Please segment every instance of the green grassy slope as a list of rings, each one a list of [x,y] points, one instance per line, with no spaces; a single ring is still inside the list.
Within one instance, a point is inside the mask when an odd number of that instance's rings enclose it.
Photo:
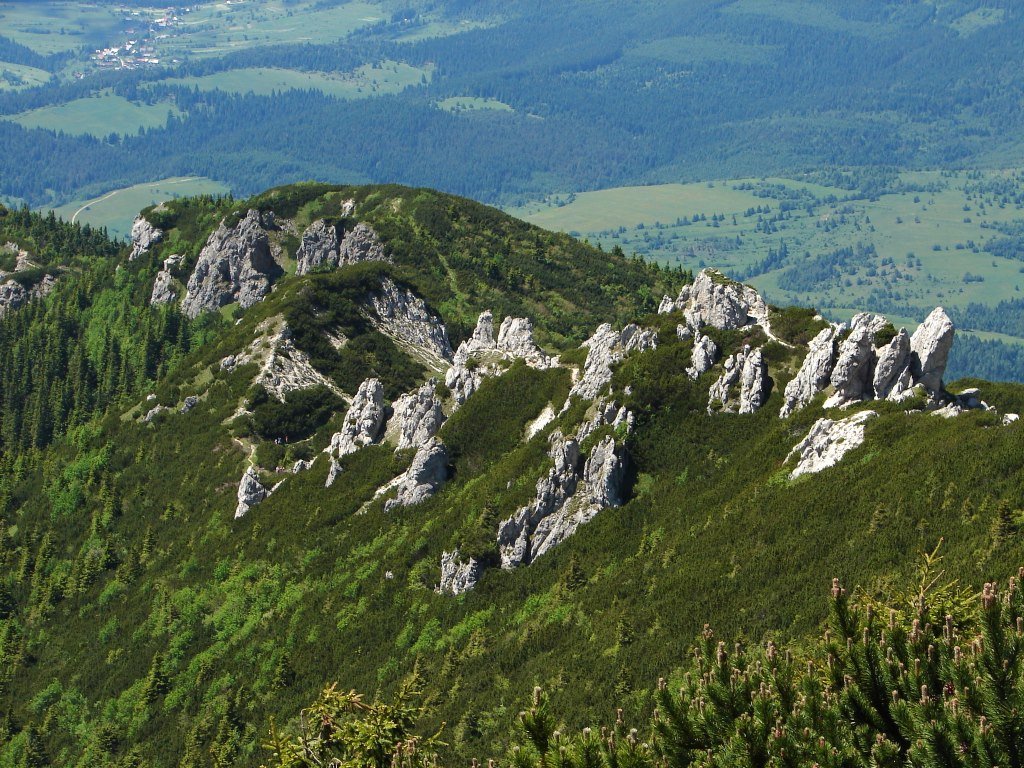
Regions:
[[[767,347],[775,385],[768,405],[754,416],[707,415],[707,388],[720,366],[696,383],[686,377],[690,346],[674,333],[679,317],[651,315],[652,300],[679,278],[528,226],[489,208],[424,190],[305,186],[273,190],[250,201],[176,201],[148,214],[169,230],[153,254],[119,270],[121,290],[145,294],[161,257],[174,250],[192,259],[217,220],[259,205],[301,224],[336,212],[349,197],[386,242],[394,262],[282,280],[272,296],[240,316],[239,324],[214,323],[183,357],[149,383],[158,403],[174,406],[193,393],[204,395],[196,408],[140,422],[147,386],[136,388],[96,418],[73,423],[47,447],[4,450],[0,476],[1,558],[6,576],[0,585],[0,766],[18,765],[36,745],[53,765],[256,766],[266,757],[258,748],[273,716],[286,722],[327,682],[386,695],[418,664],[453,761],[497,753],[534,683],[546,686],[569,726],[606,719],[616,704],[632,714],[650,713],[652,682],[679,667],[690,640],[706,621],[724,634],[802,638],[821,625],[824,574],[873,591],[916,566],[920,553],[944,537],[948,573],[971,583],[1009,575],[1024,558],[1015,503],[1024,489],[1021,425],[1002,427],[990,413],[946,420],[885,404],[869,426],[867,443],[821,475],[789,481],[785,456],[821,413],[816,406],[780,422],[781,390],[800,355],[777,345]],[[487,571],[477,588],[459,599],[435,594],[441,551],[485,545],[487,521],[506,516],[532,496],[537,478],[547,470],[546,438],[555,428],[575,429],[585,409],[575,405],[529,441],[523,431],[549,402],[558,410],[571,384],[568,369],[538,371],[517,363],[486,384],[441,428],[454,471],[450,482],[425,504],[386,513],[372,493],[409,464],[410,455],[376,445],[344,458],[341,480],[325,489],[326,460],[301,475],[267,473],[281,488],[241,520],[234,520],[235,490],[253,444],[265,470],[318,454],[344,415],[338,412],[308,440],[285,445],[259,440],[236,410],[250,391],[253,366],[222,372],[218,360],[246,345],[262,320],[281,314],[295,327],[297,344],[310,344],[318,320],[343,326],[351,341],[326,370],[350,393],[359,364],[384,377],[392,396],[421,375],[385,337],[361,325],[354,305],[383,272],[411,287],[439,313],[459,340],[482,308],[532,316],[543,345],[581,361],[576,345],[600,322],[636,319],[660,329],[659,349],[627,358],[612,383],[638,417],[627,447],[631,460],[628,503],[602,513],[569,540],[525,569]],[[985,397],[1003,412],[1024,410],[1024,387],[983,384]],[[740,347],[749,337],[736,332],[715,334],[726,351]],[[1009,529],[1000,504],[1012,504]]]

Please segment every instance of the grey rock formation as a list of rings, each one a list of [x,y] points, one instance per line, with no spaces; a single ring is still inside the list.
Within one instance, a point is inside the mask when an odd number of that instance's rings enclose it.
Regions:
[[[582,478],[575,494],[557,510],[539,521],[530,538],[529,563],[533,561],[570,537],[583,525],[589,522],[605,508],[620,506],[625,467],[623,457],[616,453],[614,439],[607,435],[592,451],[584,467]]]
[[[872,411],[862,411],[842,420],[834,421],[824,418],[817,421],[803,441],[794,447],[787,458],[798,456],[798,463],[790,475],[791,479],[807,474],[816,473],[835,465],[849,452],[863,443],[866,422],[878,415]]]
[[[450,391],[457,407],[465,403],[478,389],[484,378],[486,369],[479,366],[468,366],[464,364],[458,363],[447,370],[445,377],[445,385]]]
[[[361,383],[344,418],[341,430],[333,435],[329,447],[324,451],[335,458],[340,458],[355,452],[364,447],[374,443],[379,439],[384,419],[384,393],[383,386],[379,379],[371,378]]]
[[[850,329],[862,329],[868,333],[873,338],[875,334],[883,330],[889,325],[889,321],[883,316],[872,313],[865,312],[856,314],[851,318],[850,325]]]
[[[397,443],[397,450],[421,447],[437,434],[445,420],[442,405],[435,393],[436,381],[431,379],[416,390],[400,397],[393,405],[393,415],[388,424],[388,432],[393,433]]]
[[[425,302],[406,288],[401,288],[389,278],[383,278],[380,291],[371,297],[372,311],[371,321],[383,333],[391,338],[408,352],[434,370],[444,370],[452,360],[453,356],[445,325],[429,311]]]
[[[478,316],[477,323],[470,338],[459,347],[464,356],[477,352],[496,349],[494,330],[493,314],[490,310],[486,310]]]
[[[339,246],[338,265],[342,266],[359,263],[366,261],[389,261],[384,247],[375,231],[368,224],[360,223],[344,235]]]
[[[300,459],[295,461],[291,470],[292,474],[299,474],[311,469],[315,460],[308,460]]]
[[[300,245],[296,253],[296,275],[303,275],[313,271],[322,265],[337,266],[339,258],[339,239],[337,226],[320,219],[311,223],[302,234]]]
[[[740,376],[740,385],[739,414],[750,414],[761,408],[767,399],[769,392],[768,368],[761,349],[757,348],[750,352],[745,358]]]
[[[252,507],[262,502],[270,495],[270,491],[260,483],[259,477],[254,467],[249,466],[244,474],[239,484],[237,495],[237,505],[234,517],[238,519],[244,517]]]
[[[872,369],[874,358],[873,335],[865,325],[852,328],[849,336],[840,343],[836,363],[831,376],[831,383],[836,392],[825,402],[825,407],[835,407],[862,399],[870,394],[870,384],[872,380]]]
[[[145,414],[142,419],[144,423],[150,423],[159,415],[170,410],[168,407],[161,405],[156,405]]]
[[[1006,413],[1002,418],[1002,422],[1001,422],[1003,426],[1008,426],[1017,422],[1020,420],[1020,415],[1015,413]]]
[[[691,379],[695,380],[712,368],[718,358],[719,352],[717,345],[706,335],[701,335],[694,342],[691,357],[691,365],[686,369],[686,373]]]
[[[294,344],[291,331],[281,316],[274,316],[260,323],[256,329],[257,337],[243,352],[223,358],[220,363],[221,370],[230,371],[242,365],[253,364],[258,365],[258,372],[252,381],[254,385],[263,386],[271,396],[284,403],[288,392],[322,386],[335,391],[334,384],[313,367],[307,355]]]
[[[678,339],[684,342],[692,340],[694,336],[693,330],[684,324],[678,324],[676,328],[676,334]]]
[[[336,458],[333,455],[329,457],[329,471],[325,483],[325,487],[329,488],[332,487],[337,478],[342,474],[343,468]]]
[[[0,317],[10,311],[16,310],[29,301],[30,294],[21,284],[13,280],[9,280],[0,284]]]
[[[436,591],[443,594],[457,595],[462,594],[474,588],[483,572],[483,564],[472,558],[463,560],[458,549],[451,552],[443,552],[441,560],[441,579]]]
[[[754,289],[728,279],[716,270],[704,269],[697,275],[685,301],[682,293],[677,301],[677,308],[685,304],[684,315],[689,326],[698,329],[706,325],[722,329],[736,329],[745,326],[751,318],[761,320],[767,317],[767,308],[763,300]]]
[[[530,553],[530,536],[542,520],[560,510],[576,489],[578,482],[577,466],[580,458],[579,444],[573,439],[567,439],[559,430],[551,434],[549,455],[553,462],[552,468],[537,482],[535,499],[529,504],[517,510],[514,514],[499,525],[497,539],[502,567],[506,569],[514,568],[528,560]]]
[[[153,305],[171,303],[175,302],[179,296],[172,271],[176,267],[182,262],[183,256],[175,254],[165,259],[162,270],[157,275],[151,295],[150,304]]]
[[[657,331],[642,329],[634,324],[628,325],[619,332],[615,331],[610,324],[602,324],[593,336],[583,344],[588,348],[583,374],[570,390],[570,397],[575,396],[590,400],[594,399],[612,379],[612,366],[634,351],[640,352],[657,347]]]
[[[810,342],[808,352],[796,376],[787,384],[784,395],[784,404],[780,412],[780,417],[786,418],[796,410],[807,405],[815,395],[829,385],[836,358],[836,342],[841,326],[829,326],[818,333]]]
[[[265,225],[269,227],[269,220],[258,211],[250,210],[244,219],[235,227],[229,230],[223,222],[211,236],[200,254],[196,267],[188,282],[182,306],[183,313],[193,319],[203,312],[215,310],[236,300],[242,308],[247,308],[263,298],[270,290],[272,279],[280,270],[273,258]]]
[[[199,397],[194,395],[185,398],[179,412],[183,414],[190,412],[199,402]]]
[[[435,437],[418,449],[408,470],[385,487],[386,491],[397,490],[396,496],[384,502],[384,511],[388,512],[398,507],[407,507],[421,503],[429,498],[441,487],[448,477],[448,460],[446,447]]]
[[[602,427],[609,425],[616,427],[624,424],[628,433],[632,431],[635,420],[634,414],[624,406],[620,407],[615,401],[607,402],[599,400],[593,405],[593,416],[583,421],[578,428],[575,438],[578,443],[582,444],[589,436]]]
[[[928,392],[933,395],[941,393],[943,386],[943,378],[950,350],[953,343],[955,332],[952,321],[941,307],[937,307],[916,330],[911,339],[911,350],[910,369],[915,384],[923,385]]]
[[[163,239],[163,232],[151,224],[143,217],[139,216],[134,220],[131,232],[132,251],[129,255],[129,261],[133,261],[147,253],[152,246]]]
[[[532,322],[527,318],[506,317],[501,324],[496,343],[496,349],[508,358],[522,358],[534,367],[545,368],[550,366],[550,357],[534,342]]]
[[[900,377],[908,368],[911,348],[910,337],[906,330],[901,328],[897,335],[888,343],[876,351],[877,358],[873,376],[872,385],[876,398],[883,399],[888,397],[896,385]]]
[[[734,412],[738,406],[738,392],[734,394],[733,389],[738,387],[747,357],[750,355],[750,348],[748,344],[744,349],[725,359],[723,372],[711,387],[709,391],[709,400],[708,411],[712,412],[719,409],[725,412]]]

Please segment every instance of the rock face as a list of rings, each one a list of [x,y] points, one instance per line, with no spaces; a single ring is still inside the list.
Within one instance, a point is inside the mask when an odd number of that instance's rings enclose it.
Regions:
[[[833,407],[860,400],[869,395],[872,378],[874,357],[873,350],[873,334],[865,326],[855,326],[848,337],[840,343],[837,360],[831,376],[831,383],[836,392],[825,402],[825,407]]]
[[[234,517],[238,519],[244,517],[252,507],[262,502],[270,495],[270,491],[260,483],[256,470],[250,466],[244,474],[239,484],[237,495],[237,505]]]
[[[365,261],[389,261],[384,248],[375,231],[368,224],[359,223],[350,231],[345,234],[339,246],[338,265],[342,266],[359,263]]]
[[[534,367],[545,368],[550,366],[551,360],[534,341],[532,322],[526,318],[520,318],[506,317],[501,324],[496,343],[496,349],[508,358],[522,358]]]
[[[758,348],[750,352],[745,358],[740,376],[739,414],[749,414],[753,413],[762,407],[767,399],[770,390],[767,364],[763,356],[762,350]]]
[[[608,435],[592,449],[581,471],[579,442],[557,431],[552,434],[549,454],[553,467],[537,482],[535,499],[499,525],[497,540],[502,568],[508,569],[532,562],[569,537],[604,509],[620,505],[625,468],[624,458],[617,452],[614,438]]]
[[[163,232],[152,225],[144,217],[140,216],[135,219],[130,233],[132,245],[132,250],[129,256],[129,261],[133,261],[147,253],[152,246],[162,240]]]
[[[530,560],[530,536],[542,520],[560,510],[576,489],[578,482],[578,464],[580,457],[579,445],[575,439],[566,439],[559,430],[552,434],[549,455],[553,462],[552,468],[537,482],[535,499],[528,505],[517,510],[514,515],[499,524],[497,539],[502,568],[510,569]]]
[[[441,402],[435,395],[436,381],[432,379],[413,392],[402,396],[392,405],[394,413],[388,424],[388,432],[394,431],[398,450],[421,447],[437,434],[445,420]]]
[[[818,333],[810,342],[808,352],[796,377],[787,384],[784,395],[785,401],[779,416],[785,418],[798,409],[807,405],[817,393],[829,385],[835,362],[836,341],[840,328],[836,326],[829,326]]]
[[[296,275],[303,275],[313,271],[324,264],[336,267],[339,256],[339,239],[337,226],[320,219],[315,221],[303,232],[300,245],[296,253]]]
[[[712,368],[718,358],[719,351],[717,345],[706,335],[701,335],[694,342],[691,358],[691,366],[686,369],[686,373],[691,379],[695,380]]]
[[[0,318],[9,311],[16,310],[28,302],[30,295],[28,291],[19,283],[13,280],[9,280],[0,284]]]
[[[270,290],[272,279],[281,272],[272,255],[269,240],[265,226],[269,226],[271,218],[251,209],[244,219],[234,228],[228,229],[223,222],[211,236],[200,254],[196,267],[188,283],[181,311],[191,319],[206,311],[212,311],[236,301],[243,308],[248,308],[263,298]]]
[[[900,330],[892,340],[877,351],[877,358],[872,383],[875,396],[879,399],[887,398],[896,386],[901,375],[907,372],[911,348],[910,337],[905,328]]]
[[[473,589],[476,585],[483,572],[483,567],[480,562],[472,558],[463,561],[457,548],[452,552],[443,552],[441,560],[441,579],[436,591],[443,594],[459,595]]]
[[[283,403],[289,392],[323,386],[333,390],[335,385],[313,367],[307,355],[294,344],[291,331],[281,316],[275,316],[260,323],[256,329],[257,337],[241,354],[229,356],[220,361],[221,370],[231,371],[240,366],[252,363],[259,366],[259,370],[253,380],[254,385],[263,386],[272,397]]]
[[[570,397],[575,396],[592,401],[612,379],[612,366],[634,351],[640,352],[657,347],[657,331],[642,329],[634,324],[628,325],[619,332],[615,331],[610,324],[602,324],[593,336],[584,343],[588,350],[582,377],[575,383],[570,392]]]
[[[834,421],[823,418],[816,422],[805,439],[793,448],[787,459],[796,455],[799,462],[790,475],[791,479],[806,474],[812,474],[834,466],[849,452],[863,443],[866,422],[878,415],[872,411],[862,411],[842,420]]]
[[[745,345],[744,349],[725,359],[723,372],[709,390],[709,400],[708,411],[712,412],[719,409],[726,412],[734,412],[738,409],[739,393],[733,391],[739,386],[746,361],[751,352],[749,345]]]
[[[750,319],[763,320],[767,317],[767,307],[762,299],[753,288],[730,280],[716,270],[704,269],[696,277],[692,285],[684,287],[676,299],[665,297],[659,307],[659,313],[683,311],[688,326],[697,330],[706,325],[725,330],[736,329],[747,325]]]
[[[388,261],[384,247],[373,229],[365,223],[359,223],[352,230],[341,234],[337,225],[321,219],[312,223],[304,232],[296,256],[297,261],[296,274],[303,275],[322,267],[332,268],[367,261]]]
[[[942,380],[955,333],[953,323],[941,307],[937,307],[916,330],[911,339],[911,347],[910,370],[915,384],[921,384],[931,395],[941,393],[943,386]]]
[[[396,508],[412,506],[421,503],[429,498],[441,487],[448,477],[448,458],[445,446],[435,437],[419,448],[408,470],[378,491],[378,495],[397,488],[397,493],[395,497],[384,502],[384,511],[388,512]]]
[[[388,336],[416,358],[434,370],[444,370],[451,361],[453,355],[445,326],[440,319],[431,314],[424,301],[405,288],[401,288],[389,278],[383,278],[380,292],[371,297],[372,311],[371,322],[383,333]]]
[[[157,275],[151,295],[150,305],[172,303],[178,299],[178,291],[171,271],[182,262],[183,256],[175,254],[165,259],[162,270]]]
[[[333,435],[329,447],[324,451],[337,459],[353,453],[366,446],[374,443],[379,439],[384,419],[384,389],[379,379],[371,378],[362,382],[355,395],[344,419],[341,430]]]

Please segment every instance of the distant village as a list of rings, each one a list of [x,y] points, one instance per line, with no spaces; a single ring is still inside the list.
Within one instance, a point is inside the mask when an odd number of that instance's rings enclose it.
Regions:
[[[97,50],[90,56],[101,69],[114,70],[132,70],[161,64],[155,45],[158,41],[170,38],[181,25],[183,16],[193,8],[187,7],[172,7],[164,10],[159,17],[153,18],[139,10],[129,11],[125,17],[125,33],[129,38],[121,45]],[[171,59],[164,62],[174,64],[180,63],[180,59]],[[228,4],[234,4],[232,0],[228,0]]]

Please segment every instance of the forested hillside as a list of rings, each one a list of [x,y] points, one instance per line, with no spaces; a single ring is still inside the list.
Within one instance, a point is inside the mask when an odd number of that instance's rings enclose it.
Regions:
[[[17,250],[11,281],[28,271],[26,259],[55,272],[49,292],[5,313],[0,323],[4,429],[0,455],[0,713],[0,766],[258,766],[274,757],[262,748],[273,721],[291,735],[297,713],[331,682],[389,701],[414,669],[421,675],[424,735],[443,730],[445,763],[502,754],[535,685],[543,686],[560,723],[573,730],[605,720],[614,701],[629,723],[649,721],[660,676],[677,688],[691,640],[708,621],[722,637],[806,641],[827,617],[821,594],[832,574],[863,596],[885,601],[942,540],[944,579],[973,584],[1012,575],[1022,560],[1021,386],[941,381],[954,329],[938,309],[912,335],[873,315],[836,327],[807,310],[779,309],[715,271],[666,270],[542,230],[475,203],[422,189],[306,185],[276,189],[249,199],[179,200],[144,211],[130,248],[118,248],[96,233],[13,210],[0,219]]]

